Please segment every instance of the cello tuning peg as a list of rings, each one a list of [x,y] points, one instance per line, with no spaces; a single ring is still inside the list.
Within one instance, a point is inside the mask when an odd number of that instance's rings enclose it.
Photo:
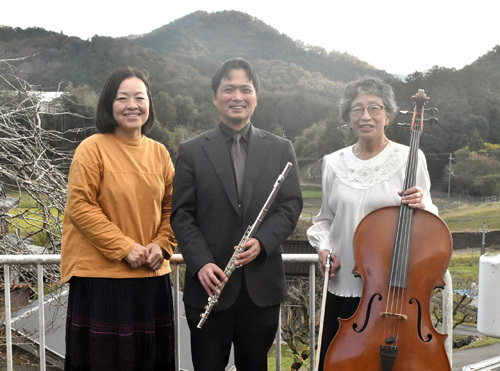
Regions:
[[[434,107],[429,108],[424,110],[430,113],[430,114],[434,115],[438,113],[438,109]]]
[[[435,117],[431,117],[428,119],[428,123],[431,125],[438,124],[438,119]]]
[[[413,111],[403,110],[401,110],[398,112],[402,115],[413,115]]]

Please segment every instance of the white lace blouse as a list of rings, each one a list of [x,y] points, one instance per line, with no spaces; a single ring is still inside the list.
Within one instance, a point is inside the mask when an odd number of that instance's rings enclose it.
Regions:
[[[319,251],[323,249],[330,249],[341,262],[341,266],[329,283],[329,291],[335,295],[349,297],[360,297],[362,290],[362,279],[351,274],[354,267],[353,246],[353,238],[356,227],[363,217],[372,211],[382,207],[392,205],[399,206],[401,199],[397,192],[403,189],[409,147],[390,141],[383,151],[373,158],[366,160],[361,160],[353,154],[353,145],[325,156],[323,160],[322,183],[322,202],[319,214],[313,218],[313,225],[308,229],[307,234],[310,244]],[[430,194],[430,182],[424,153],[419,150],[416,185],[422,188],[424,196],[423,202],[427,211],[438,214],[437,208],[432,202]]]

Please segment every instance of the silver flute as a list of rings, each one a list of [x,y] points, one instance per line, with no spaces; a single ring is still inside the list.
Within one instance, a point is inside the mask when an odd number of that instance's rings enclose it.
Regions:
[[[204,307],[205,311],[200,315],[201,319],[198,324],[197,327],[201,329],[213,308],[218,302],[219,297],[227,281],[235,269],[240,267],[235,265],[235,263],[239,254],[244,251],[244,246],[250,238],[252,238],[261,223],[278,192],[284,180],[288,174],[292,166],[292,165],[289,161],[281,174],[280,174],[273,187],[272,191],[256,219],[253,225],[248,226],[242,238],[225,268],[224,273],[227,279],[226,281],[221,283],[219,289],[219,293],[213,292],[211,297],[209,296],[207,305]]]

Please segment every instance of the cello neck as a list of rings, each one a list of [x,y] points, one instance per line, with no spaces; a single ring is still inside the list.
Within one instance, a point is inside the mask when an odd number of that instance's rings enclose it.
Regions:
[[[410,188],[416,185],[416,179],[418,159],[418,153],[420,138],[420,136],[423,130],[424,116],[424,104],[428,99],[423,89],[419,89],[418,93],[412,97],[415,102],[415,107],[412,120],[411,129],[411,134],[407,164],[403,189],[405,193]]]
[[[389,279],[389,287],[406,288],[408,279],[408,272],[412,230],[413,230],[413,219],[414,209],[412,209],[406,204],[401,203],[400,207],[393,253],[393,257]],[[420,136],[423,129],[424,115],[424,104],[428,99],[421,88],[413,98],[415,102],[415,107],[411,127],[411,134],[407,164],[403,189],[403,197],[406,191],[416,185],[416,181],[418,161],[418,155]]]

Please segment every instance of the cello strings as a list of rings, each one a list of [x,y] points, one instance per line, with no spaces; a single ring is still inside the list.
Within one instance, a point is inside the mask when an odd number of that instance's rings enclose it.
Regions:
[[[400,285],[398,303],[398,313],[402,315],[403,313],[404,299],[405,289],[407,285],[409,262],[413,224],[413,209],[406,205],[404,205],[404,234],[403,232],[404,240],[402,244],[400,253],[402,259],[399,273],[402,285]],[[416,184],[416,171],[418,155],[418,145],[420,132],[414,129],[412,132],[409,159],[409,171],[407,174],[407,181],[405,185],[405,191]],[[399,332],[399,327],[402,321],[398,321],[398,334]]]
[[[391,271],[389,286],[388,300],[386,304],[386,313],[393,313],[396,307],[396,314],[390,322],[392,325],[387,326],[386,321],[386,339],[388,339],[387,334],[392,332],[392,336],[397,346],[399,330],[401,325],[401,319],[403,314],[404,294],[407,282],[408,276],[409,257],[411,244],[411,239],[413,220],[413,211],[409,206],[401,204],[396,235],[394,252],[392,260]],[[412,132],[405,179],[404,183],[403,196],[408,189],[416,185],[416,171],[418,163],[418,150],[421,130],[417,130],[422,126],[416,124],[412,126]],[[414,116],[414,123],[417,115],[419,114],[416,112]],[[423,116],[420,121],[421,124]]]

